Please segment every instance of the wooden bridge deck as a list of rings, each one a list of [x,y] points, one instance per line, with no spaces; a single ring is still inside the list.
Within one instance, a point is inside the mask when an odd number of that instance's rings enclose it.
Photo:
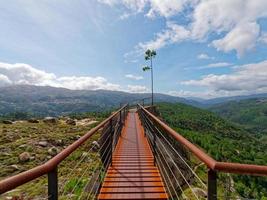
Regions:
[[[167,199],[167,194],[157,166],[154,166],[153,155],[147,140],[144,135],[144,131],[138,116],[135,112],[132,111],[128,114],[125,126],[122,131],[122,134],[119,140],[116,148],[113,154],[112,166],[109,166],[106,176],[98,197],[99,200],[106,199]]]

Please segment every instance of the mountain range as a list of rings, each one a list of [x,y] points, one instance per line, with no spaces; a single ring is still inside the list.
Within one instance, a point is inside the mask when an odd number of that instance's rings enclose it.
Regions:
[[[20,85],[5,87],[0,88],[0,112],[2,116],[12,113],[18,112],[23,113],[30,113],[36,116],[54,116],[63,115],[71,113],[104,111],[117,108],[124,103],[141,103],[141,99],[148,98],[144,101],[149,104],[150,100],[151,94],[147,93],[129,93],[118,91],[96,90],[71,90],[63,88],[59,88],[44,86]],[[169,102],[173,103],[178,102],[194,105],[199,103],[198,102],[168,95],[156,93],[155,96],[155,102]]]
[[[149,104],[151,100],[151,93],[130,93],[119,91],[97,90],[71,90],[63,88],[58,88],[46,86],[20,85],[13,85],[15,86],[0,87],[0,116],[4,116],[13,113],[30,113],[34,116],[55,116],[73,113],[104,111],[118,108],[122,103],[141,103],[141,99],[148,98],[144,101]],[[164,94],[156,93],[155,96],[155,102],[183,103],[189,105],[191,105],[202,108],[207,108],[233,101],[240,101],[246,99],[253,99],[266,98],[267,94],[261,94],[245,96],[227,97],[218,98],[205,100],[206,99],[190,98],[184,98],[172,96]]]

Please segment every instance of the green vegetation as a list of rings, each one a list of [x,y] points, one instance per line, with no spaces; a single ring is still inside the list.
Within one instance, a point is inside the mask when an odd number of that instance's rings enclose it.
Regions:
[[[204,149],[210,155],[219,161],[227,161],[243,163],[257,164],[266,165],[267,161],[267,144],[243,128],[226,120],[219,117],[211,112],[183,104],[176,104],[162,103],[158,105],[161,116],[166,122],[169,125],[189,140]],[[246,198],[263,199],[267,198],[267,178],[238,175],[231,175],[230,177],[226,174],[220,173],[220,178],[219,191],[222,190],[226,193],[229,188],[229,180],[234,180],[234,188],[235,192],[229,192],[232,193],[236,193],[242,197]],[[201,171],[197,173],[202,173]]]
[[[236,123],[240,124],[246,129],[251,132],[252,132],[258,137],[264,137],[266,142],[267,128],[267,99],[265,98],[261,98],[259,99],[251,99],[247,100],[233,101],[216,105],[213,106],[209,108],[212,111],[216,113],[222,117],[226,119],[228,119]]]

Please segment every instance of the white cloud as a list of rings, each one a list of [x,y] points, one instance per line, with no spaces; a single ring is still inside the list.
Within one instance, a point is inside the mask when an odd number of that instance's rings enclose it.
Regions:
[[[254,47],[258,37],[260,28],[257,20],[267,16],[267,1],[263,0],[222,0],[207,0],[205,1],[201,1],[195,8],[192,15],[192,22],[190,25],[192,34],[192,38],[198,40],[202,40],[206,38],[211,33],[218,33],[216,34],[226,33],[226,36],[223,37],[212,42],[213,46],[220,51],[228,52],[232,50],[235,50],[239,56],[242,56],[245,52],[250,50]]]
[[[126,74],[125,77],[133,80],[142,80],[143,78],[143,76],[141,76],[130,74]]]
[[[204,69],[215,68],[228,67],[233,65],[233,64],[226,62],[221,62],[217,63],[213,63],[209,64],[206,66],[198,67],[198,69]]]
[[[21,63],[13,64],[4,63],[0,63],[0,86],[15,85],[25,84],[41,86],[46,86],[61,87],[75,90],[79,89],[94,90],[100,89],[113,90],[119,90],[121,89],[119,85],[108,82],[105,78],[101,77],[79,76],[81,77],[73,76],[69,76],[57,77],[55,74],[46,72],[35,68],[29,65]]]
[[[256,23],[243,23],[245,24],[240,24],[238,25],[234,28],[223,38],[218,40],[213,40],[212,44],[216,49],[220,51],[229,52],[232,50],[236,50],[238,55],[239,56],[243,56],[245,52],[250,50],[254,48],[257,40],[259,36],[260,28],[258,24]]]
[[[191,1],[181,0],[163,0],[165,1],[159,0],[150,0],[150,9],[146,15],[146,16],[154,18],[157,14],[164,17],[169,17],[175,15],[181,11],[182,11],[185,5]]]
[[[127,10],[128,8],[128,12],[134,12],[138,13],[141,12],[145,12],[145,16],[152,18],[156,16],[156,15],[165,17],[169,17],[175,15],[181,11],[182,11],[184,7],[188,4],[190,4],[197,1],[198,0],[189,0],[191,1],[185,0],[163,0],[165,1],[159,0],[98,0],[98,2],[106,4],[110,6],[123,5]],[[148,11],[147,13],[145,8],[149,7]]]
[[[149,48],[159,49],[167,45],[184,41],[189,39],[195,42],[208,41],[210,34],[216,35],[219,37],[210,43],[219,51],[227,52],[236,51],[239,57],[243,55],[255,47],[257,41],[265,42],[266,39],[259,40],[260,27],[259,20],[260,19],[267,17],[267,0],[188,0],[168,0],[164,1],[156,0],[145,0],[141,1],[140,6],[136,8],[136,3],[139,0],[124,0],[116,2],[132,9],[137,9],[138,12],[145,12],[149,10],[145,15],[148,17],[152,17],[159,16],[167,18],[167,22],[171,16],[177,15],[183,12],[187,23],[183,25],[178,25],[173,22],[171,24],[168,22],[165,29],[157,33],[155,39],[145,42],[140,43],[136,46],[141,50]],[[186,9],[189,5],[190,9]]]
[[[127,90],[128,92],[137,93],[144,93],[149,91],[147,87],[146,86],[138,85],[128,85],[127,87],[128,89]]]
[[[236,95],[249,94],[267,92],[267,60],[257,63],[248,64],[236,67],[234,72],[230,74],[226,74],[218,75],[210,74],[205,76],[198,80],[191,80],[182,82],[183,85],[187,85],[194,86],[203,87],[208,89],[208,92],[215,94],[218,96],[227,96]]]
[[[207,60],[212,59],[216,59],[214,57],[210,57],[210,56],[204,53],[202,53],[198,55],[197,58],[200,59],[205,59]]]
[[[145,50],[148,49],[159,49],[167,45],[168,44],[177,43],[187,39],[190,37],[190,31],[189,31],[185,28],[184,27],[174,23],[175,22],[167,22],[167,29],[157,34],[155,39],[145,43],[139,43],[137,47],[137,49]]]

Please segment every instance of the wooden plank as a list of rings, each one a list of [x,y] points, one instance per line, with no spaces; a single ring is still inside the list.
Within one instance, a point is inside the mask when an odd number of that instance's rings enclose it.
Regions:
[[[120,187],[116,188],[101,188],[101,193],[164,193],[165,191],[164,187]]]
[[[163,187],[163,183],[161,182],[104,182],[102,186],[103,187],[117,187],[115,188],[120,187]]]
[[[132,193],[126,194],[122,193],[108,194],[102,194],[100,193],[98,197],[99,200],[106,199],[112,200],[121,199],[142,199],[159,200],[166,200],[168,197],[166,193]]]

